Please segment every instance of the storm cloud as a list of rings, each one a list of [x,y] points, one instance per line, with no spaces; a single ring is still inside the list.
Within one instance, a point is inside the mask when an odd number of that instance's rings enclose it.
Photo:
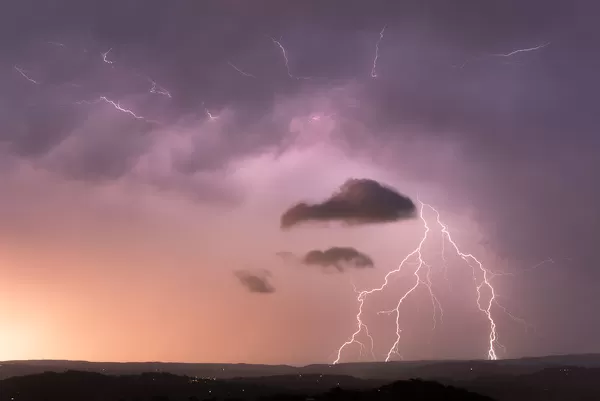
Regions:
[[[312,265],[324,267],[334,267],[341,272],[345,270],[345,268],[374,268],[374,263],[371,257],[359,251],[352,247],[332,247],[323,251],[319,250],[313,250],[307,253],[302,259],[302,263],[306,265]]]
[[[415,205],[411,199],[399,193],[393,189],[371,179],[349,179],[329,198],[323,202],[314,204],[300,203],[287,210],[281,217],[281,228],[288,229],[298,224],[313,221],[340,221],[351,224],[361,224],[391,222],[414,217],[416,209]]]
[[[240,282],[249,292],[254,293],[269,294],[275,292],[275,287],[270,283],[269,279],[271,275],[270,271],[266,270],[259,271],[241,270],[233,272]]]

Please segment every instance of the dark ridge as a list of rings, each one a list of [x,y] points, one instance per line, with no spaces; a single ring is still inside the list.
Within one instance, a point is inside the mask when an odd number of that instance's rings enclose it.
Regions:
[[[319,400],[395,400],[399,399],[422,400],[443,400],[484,401],[493,399],[465,390],[433,382],[417,380],[401,381],[379,387],[365,389],[358,385],[352,386],[347,383],[348,379],[353,380],[356,385],[361,380],[344,377],[329,377],[322,375],[310,375],[304,379],[308,381],[322,380],[321,388],[306,386],[298,386],[298,377],[269,377],[251,380],[213,380],[182,376],[165,373],[145,373],[140,375],[112,376],[92,372],[69,371],[61,373],[49,372],[28,376],[14,377],[0,382],[0,401],[39,401],[43,400],[70,401],[92,400],[97,401],[191,401],[204,399],[219,400]]]

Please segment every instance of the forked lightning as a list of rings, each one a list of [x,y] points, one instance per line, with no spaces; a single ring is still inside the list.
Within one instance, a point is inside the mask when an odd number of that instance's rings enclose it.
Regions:
[[[365,346],[358,339],[364,333],[373,342],[373,337],[369,334],[367,325],[363,322],[363,309],[367,298],[371,295],[385,290],[393,276],[400,272],[407,265],[415,261],[416,267],[413,274],[414,284],[406,291],[400,295],[394,309],[380,312],[379,313],[395,315],[395,340],[388,350],[384,361],[390,361],[394,355],[400,355],[399,350],[401,335],[400,309],[405,300],[415,293],[421,285],[428,291],[431,298],[433,310],[433,322],[435,327],[437,320],[437,310],[443,317],[443,310],[439,301],[433,291],[430,275],[430,266],[425,262],[422,250],[431,230],[424,216],[425,208],[435,212],[437,225],[441,230],[444,243],[448,243],[458,256],[466,262],[473,270],[473,279],[476,283],[476,304],[487,320],[489,325],[487,358],[491,360],[498,359],[497,349],[502,346],[498,341],[498,336],[492,310],[494,305],[498,306],[500,310],[504,310],[503,306],[498,305],[496,299],[496,292],[491,282],[494,273],[489,270],[473,255],[462,251],[453,239],[447,226],[441,220],[439,212],[435,208],[428,204],[421,202],[419,215],[424,227],[424,233],[417,247],[404,258],[396,269],[386,273],[382,286],[357,292],[358,311],[356,317],[356,329],[349,339],[340,346],[337,352],[337,356],[333,363],[339,363],[345,348],[355,343],[363,347]],[[483,291],[488,292],[484,296]],[[442,254],[444,249],[442,244]]]

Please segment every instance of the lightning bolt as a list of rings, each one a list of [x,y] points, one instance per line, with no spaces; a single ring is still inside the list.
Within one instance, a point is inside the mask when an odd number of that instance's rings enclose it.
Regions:
[[[169,98],[172,98],[170,92],[166,90],[166,89],[159,85],[154,81],[152,79],[148,78],[152,85],[151,89],[148,91],[151,93],[166,96]]]
[[[214,115],[206,108],[204,108],[205,113],[210,120],[213,121],[218,119],[219,117],[220,116]]]
[[[281,43],[281,37],[279,41],[272,37],[270,37],[274,44],[278,46],[280,49],[285,62],[285,66],[287,71],[287,73],[290,78],[298,80],[303,79],[312,79],[309,77],[302,77],[296,76],[292,74],[289,65],[289,60],[287,56],[287,52],[283,45]]]
[[[375,54],[372,67],[371,74],[370,74],[372,78],[377,78],[376,67],[377,69],[377,63],[379,56],[379,46],[384,37],[385,30],[387,26],[388,25],[384,26],[380,32],[379,37],[379,38],[376,43],[375,48]]]
[[[129,109],[125,108],[121,106],[119,101],[114,101],[104,96],[100,96],[99,98],[94,101],[80,101],[75,104],[96,104],[99,102],[103,102],[108,104],[112,106],[112,107],[120,112],[127,114],[138,120],[142,120],[151,123],[161,124],[155,120],[149,120],[142,116],[137,114],[133,111]]]
[[[247,77],[256,78],[255,76],[242,70],[232,63],[231,62],[227,62],[228,65],[230,66],[242,75]],[[289,73],[289,70],[288,71]]]
[[[521,53],[534,51],[542,49],[550,45],[550,42],[546,42],[546,43],[533,47],[521,49],[518,49],[505,54],[500,53],[498,54],[492,54],[489,56],[500,57],[510,57],[517,54]]]
[[[441,222],[439,212],[431,206],[429,206],[436,214],[437,218],[437,222],[442,228],[442,232],[455,251],[467,264],[472,266],[470,262],[474,262],[482,273],[483,280],[476,286],[477,294],[477,305],[480,311],[484,313],[489,322],[490,327],[489,334],[489,338],[488,359],[493,360],[497,360],[497,355],[495,346],[498,345],[498,337],[496,329],[496,324],[492,315],[491,309],[495,302],[496,298],[496,292],[490,281],[491,277],[493,273],[486,269],[480,261],[476,257],[469,253],[463,253],[452,238],[447,226]],[[482,295],[481,292],[482,288],[487,288],[490,293],[489,301],[487,303],[482,305],[481,300]],[[473,274],[474,281],[476,278],[474,272]]]
[[[113,64],[113,61],[107,59],[108,54],[112,51],[112,48],[111,48],[106,51],[107,52],[101,53],[101,57],[102,56],[104,62],[108,64]]]
[[[65,48],[66,46],[65,44],[58,42],[53,41],[49,41],[46,43],[54,46],[61,47]]]
[[[484,267],[482,263],[472,254],[463,252],[453,239],[447,226],[441,220],[439,212],[433,206],[419,201],[420,205],[419,215],[424,227],[424,232],[416,248],[406,255],[397,268],[387,273],[381,286],[369,290],[357,291],[358,311],[356,315],[356,328],[348,340],[339,347],[333,364],[339,363],[345,349],[355,343],[363,347],[359,339],[363,333],[373,340],[363,319],[363,309],[367,298],[371,295],[385,290],[393,276],[401,272],[406,265],[414,264],[410,260],[415,260],[416,267],[413,273],[414,282],[410,288],[400,296],[394,309],[381,311],[377,314],[395,315],[396,338],[386,354],[385,361],[390,361],[394,355],[400,356],[399,347],[402,332],[400,317],[400,309],[403,303],[422,286],[428,291],[432,302],[433,312],[433,328],[435,329],[437,321],[437,310],[443,318],[443,310],[440,302],[434,293],[431,280],[431,266],[425,262],[422,251],[431,229],[424,216],[425,208],[433,211],[436,216],[436,223],[440,227],[444,243],[448,243],[458,256],[466,262],[473,272],[473,279],[476,283],[476,305],[485,317],[489,324],[487,358],[491,360],[498,359],[497,347],[504,348],[498,341],[497,326],[491,309],[495,305],[516,321],[523,320],[511,314],[504,307],[498,304],[496,291],[492,285],[491,280],[496,274]],[[444,255],[446,250],[442,244],[442,257],[445,263]]]
[[[39,82],[29,77],[22,69],[15,65],[14,68],[20,75],[30,82],[34,84],[39,84]]]
[[[540,50],[550,45],[552,42],[547,42],[537,46],[515,50],[508,53],[502,53],[490,54],[472,58],[467,60],[457,68],[464,68],[465,66],[473,61],[476,61],[486,57],[494,57],[509,58],[518,54],[530,52]]]

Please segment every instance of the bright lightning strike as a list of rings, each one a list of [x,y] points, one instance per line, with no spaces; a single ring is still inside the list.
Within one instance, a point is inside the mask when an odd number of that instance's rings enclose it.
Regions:
[[[476,288],[477,290],[477,305],[480,311],[486,315],[490,325],[489,338],[488,359],[493,360],[497,359],[496,347],[498,344],[498,337],[496,329],[496,324],[492,316],[491,308],[495,304],[496,294],[495,290],[490,281],[492,274],[488,269],[484,268],[482,263],[474,256],[472,254],[464,253],[459,249],[458,245],[454,242],[446,225],[441,222],[439,212],[431,206],[429,206],[436,214],[437,218],[437,222],[442,228],[442,232],[445,236],[456,252],[467,264],[471,265],[470,261],[475,262],[482,273],[483,279]],[[487,288],[490,293],[489,301],[483,305],[481,303],[481,291],[483,287]]]
[[[242,70],[232,63],[230,62],[226,63],[242,75],[247,77],[256,78],[255,76]]]
[[[102,57],[104,62],[108,64],[113,64],[113,61],[112,61],[107,58],[108,54],[112,51],[112,48],[110,48],[110,49],[103,53],[101,53]]]
[[[374,57],[372,69],[370,74],[372,78],[377,78],[377,75],[378,76],[376,71],[377,67],[377,63],[379,56],[379,46],[384,37],[385,30],[387,26],[388,25],[384,26],[380,32],[379,37],[379,38],[376,43],[375,48],[375,57]]]
[[[276,44],[280,49],[285,62],[285,66],[287,71],[287,73],[290,78],[298,80],[303,79],[310,79],[310,77],[299,77],[292,74],[289,65],[289,60],[287,56],[287,52],[283,45],[281,43],[281,37],[279,41],[275,39],[272,37],[270,37],[274,44]]]
[[[363,319],[363,307],[368,296],[385,290],[394,275],[401,272],[405,266],[415,263],[416,267],[413,273],[414,283],[409,289],[400,296],[394,309],[377,312],[380,314],[395,315],[396,338],[386,354],[385,361],[390,361],[394,355],[399,355],[399,345],[402,332],[400,318],[400,309],[403,303],[422,286],[428,291],[432,302],[433,312],[433,324],[435,329],[437,318],[437,310],[443,318],[443,310],[439,301],[433,291],[430,274],[432,268],[425,262],[422,252],[423,247],[431,230],[424,216],[424,212],[426,208],[436,213],[436,223],[440,227],[444,242],[447,242],[459,257],[464,260],[473,271],[473,279],[476,283],[476,304],[478,308],[484,315],[489,324],[487,358],[491,360],[498,360],[497,347],[504,348],[499,342],[495,321],[492,314],[492,306],[497,306],[515,320],[522,320],[512,315],[503,307],[497,303],[495,290],[491,283],[491,279],[495,274],[485,268],[481,262],[473,255],[462,251],[453,239],[448,228],[441,220],[439,212],[433,206],[420,202],[421,205],[419,215],[424,227],[424,232],[417,247],[404,258],[396,269],[389,272],[385,275],[383,284],[379,287],[361,291],[354,290],[357,294],[358,310],[356,317],[356,329],[349,339],[338,348],[337,356],[333,363],[337,364],[341,359],[344,349],[353,344],[358,344],[362,349],[364,345],[358,340],[363,332],[372,342],[373,340]],[[489,294],[489,299],[483,300],[484,296],[483,291]]]
[[[22,69],[15,65],[14,68],[20,75],[30,82],[34,84],[39,84],[39,82],[29,77]]]

